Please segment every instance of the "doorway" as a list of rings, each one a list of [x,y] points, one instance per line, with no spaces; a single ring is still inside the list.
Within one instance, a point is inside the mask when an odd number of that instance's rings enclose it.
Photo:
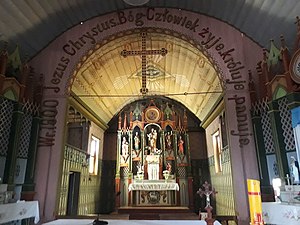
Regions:
[[[78,211],[79,192],[80,180],[80,172],[78,172],[70,171],[69,178],[68,198],[67,203],[67,215],[70,216],[76,216]]]

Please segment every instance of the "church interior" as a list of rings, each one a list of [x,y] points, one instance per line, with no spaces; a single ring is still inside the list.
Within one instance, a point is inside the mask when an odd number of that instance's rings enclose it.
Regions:
[[[47,1],[43,0],[13,1],[3,0],[0,4],[0,224],[11,225],[18,224],[96,224],[104,218],[111,224],[135,224],[153,224],[181,223],[184,219],[186,224],[233,225],[260,224],[299,225],[300,215],[300,67],[300,2],[293,1],[253,0],[246,1],[148,0],[83,0]]]

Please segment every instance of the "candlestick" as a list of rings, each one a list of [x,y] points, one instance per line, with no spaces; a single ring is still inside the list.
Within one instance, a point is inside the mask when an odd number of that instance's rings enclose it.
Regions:
[[[290,185],[290,181],[289,174],[286,174],[286,177],[288,185]]]

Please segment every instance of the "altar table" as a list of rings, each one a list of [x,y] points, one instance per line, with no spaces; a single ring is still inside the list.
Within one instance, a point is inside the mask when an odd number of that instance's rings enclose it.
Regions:
[[[166,181],[159,182],[148,182],[144,181],[146,182],[132,183],[130,184],[128,190],[129,188],[129,191],[141,190],[148,191],[156,191],[154,190],[163,191],[170,190],[179,191],[179,187],[178,183],[172,182],[164,182]]]
[[[34,217],[34,223],[36,224],[40,221],[39,214],[39,210],[38,201],[23,201],[16,203],[0,204],[0,224],[5,223],[12,221],[25,219],[28,218]]]
[[[144,181],[135,181],[129,185],[128,189],[132,196],[132,201],[130,204],[134,206],[169,206],[176,205],[176,191],[179,191],[179,187],[178,183],[175,182],[175,180],[170,180],[166,181],[164,180],[160,180],[152,181],[146,180]]]
[[[295,205],[285,203],[275,202],[263,202],[262,205],[263,217],[264,221],[266,224],[287,225],[299,225],[300,223],[300,204],[293,204]]]

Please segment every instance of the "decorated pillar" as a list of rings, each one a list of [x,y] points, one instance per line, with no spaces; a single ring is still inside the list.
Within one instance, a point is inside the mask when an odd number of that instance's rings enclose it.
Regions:
[[[31,137],[29,145],[28,154],[27,164],[26,169],[25,179],[24,183],[22,187],[22,199],[29,200],[33,200],[35,184],[34,183],[34,174],[36,157],[37,149],[38,137],[40,124],[41,118],[37,115],[33,117],[31,132]]]
[[[121,136],[121,132],[122,131],[118,130],[117,139],[117,149],[116,166],[116,170],[115,187],[115,191],[116,195],[115,202],[115,206],[116,208],[120,207],[120,150]]]
[[[189,135],[186,133],[185,135],[186,151],[188,166],[187,166],[188,184],[188,189],[189,203],[189,207],[192,211],[194,208],[194,200],[193,183],[193,178],[191,168],[190,151],[189,139]]]
[[[261,179],[261,184],[264,185],[269,185],[270,183],[268,173],[267,161],[265,152],[264,139],[261,121],[261,117],[257,114],[256,113],[252,113],[252,117],[254,136],[256,142],[255,142],[257,147],[260,164],[260,169],[261,175],[260,173]]]
[[[274,145],[275,149],[275,153],[277,161],[278,170],[279,176],[284,184],[285,181],[285,174],[289,173],[289,168],[286,153],[284,141],[284,137],[283,135],[279,135],[277,134],[282,134],[283,132],[281,125],[280,113],[278,109],[278,103],[273,101],[269,104],[270,108],[269,112],[268,112],[270,117],[272,130]]]
[[[132,139],[133,135],[132,134],[132,130],[131,130],[127,132],[128,134],[128,138],[129,144],[128,142],[129,146],[128,144],[129,147],[128,152],[129,157],[128,164],[129,171],[128,174],[128,188],[129,186],[132,182],[133,177],[132,166],[132,155],[131,153],[133,148],[132,147],[132,143],[133,143]],[[129,192],[128,190],[128,205],[131,206],[132,204],[132,192]],[[131,113],[130,115],[132,115]]]
[[[11,131],[9,141],[7,157],[7,160],[5,165],[4,176],[3,182],[8,184],[8,190],[13,190],[14,186],[14,180],[16,165],[17,156],[19,148],[20,136],[22,124],[23,117],[24,113],[22,111],[21,105],[17,103],[15,105],[15,109],[12,116],[12,120]]]

